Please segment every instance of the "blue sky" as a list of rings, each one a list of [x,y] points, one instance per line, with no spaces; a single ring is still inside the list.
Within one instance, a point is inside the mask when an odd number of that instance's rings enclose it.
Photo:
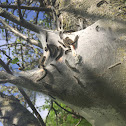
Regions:
[[[0,121],[0,126],[4,126],[3,125]]]

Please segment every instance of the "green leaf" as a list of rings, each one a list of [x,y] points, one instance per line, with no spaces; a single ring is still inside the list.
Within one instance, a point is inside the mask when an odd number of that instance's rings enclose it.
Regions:
[[[3,5],[4,3],[4,5],[8,3],[6,2],[2,2]]]
[[[3,32],[4,32],[3,28],[2,31]]]
[[[17,64],[15,63],[19,62],[19,59],[17,58],[14,59],[10,62],[13,64]]]
[[[38,50],[39,49],[35,48],[35,53],[38,54]]]
[[[17,42],[21,43],[19,42],[21,42],[19,38],[17,38]]]

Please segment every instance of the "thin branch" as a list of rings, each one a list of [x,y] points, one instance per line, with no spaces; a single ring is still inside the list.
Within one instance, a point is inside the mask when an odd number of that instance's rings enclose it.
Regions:
[[[5,50],[0,49],[0,53],[1,52],[7,57],[11,60],[13,59],[5,53],[7,52],[3,51]],[[20,64],[16,63],[19,67],[20,67]]]
[[[10,62],[11,64],[11,59],[9,59],[6,65],[9,66]]]
[[[8,31],[9,30],[5,29],[6,41],[7,45],[9,43],[8,40],[9,34],[8,36]],[[9,50],[9,56],[10,54],[10,48],[8,46]]]
[[[56,117],[56,122],[57,126],[58,126],[58,120],[57,111],[54,107],[52,108],[55,113]]]
[[[16,45],[21,44],[24,46],[27,44],[19,43],[10,43],[6,44],[0,45],[0,47],[7,46],[12,46]]]
[[[45,121],[46,124],[47,122],[47,120],[50,113],[53,107],[53,102],[51,100],[51,105],[47,115]]]
[[[20,18],[15,16],[15,15],[12,14],[5,10],[0,7],[0,16],[1,16],[15,23],[24,27],[37,33],[41,33],[39,32],[43,30],[38,26],[28,22],[25,20],[20,20]]]
[[[19,16],[21,21],[22,19],[23,21],[23,16],[22,16],[20,4],[20,0],[17,0],[18,10]]]
[[[81,117],[79,121],[75,126],[77,126],[81,123],[82,119]]]
[[[121,62],[117,62],[119,63],[116,63],[108,67],[108,69],[111,69],[119,65],[121,65]]]
[[[35,24],[37,24],[38,16],[39,16],[39,12],[38,10],[36,16],[35,20]]]
[[[22,65],[23,70],[24,68],[24,58],[22,45],[21,46],[21,53]]]
[[[25,43],[26,44],[22,43],[10,43],[6,44],[0,45],[0,47],[7,46],[11,46],[9,47],[20,45],[33,49],[35,52],[36,48],[32,45],[29,45]],[[38,50],[41,52],[39,48]],[[40,54],[39,53],[39,55],[40,55]],[[11,59],[10,58],[10,60],[11,60]],[[36,60],[35,61],[36,63]]]
[[[2,66],[7,72],[7,73],[12,74],[12,73],[9,68],[8,65],[5,64],[2,60],[3,59],[0,59],[0,63]]]
[[[78,115],[77,114],[70,111],[69,111],[61,106],[55,101],[54,101],[56,105],[60,107],[62,109],[70,114],[74,114],[73,115],[81,117],[82,116]]]
[[[8,45],[8,40],[9,34],[8,36],[8,31],[9,30],[5,29],[6,38],[6,42]],[[10,56],[10,48],[8,46],[9,52],[8,50]],[[8,5],[8,0],[6,0],[6,4]],[[8,8],[6,8],[6,11],[8,11]],[[4,20],[7,22],[7,19]]]
[[[53,110],[55,112],[56,118],[56,122],[57,126],[58,126],[58,120],[57,115],[57,111],[53,106],[54,101],[52,99],[51,101],[51,105],[47,115],[46,118],[45,122],[47,123],[47,119],[49,115],[51,110]]]
[[[2,19],[0,17],[0,21],[7,29],[8,30],[14,33],[18,36],[25,40],[26,41],[31,44],[33,44],[39,47],[41,47],[41,44],[37,41],[33,39],[31,39],[21,33],[17,30],[12,27],[8,24]]]
[[[25,6],[20,6],[20,9],[32,10],[37,11],[44,11],[51,12],[52,11],[50,6],[46,7],[39,7]],[[14,9],[18,9],[18,6],[16,5],[8,5],[0,4],[0,7],[5,8]]]

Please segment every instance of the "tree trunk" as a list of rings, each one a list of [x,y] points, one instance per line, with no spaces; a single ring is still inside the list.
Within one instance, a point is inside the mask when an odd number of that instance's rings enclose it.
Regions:
[[[13,96],[9,96],[5,95],[4,94],[0,92],[0,120],[3,124],[5,126],[13,126],[11,125],[18,126],[40,126],[39,122],[37,120],[33,115],[33,114],[28,111],[27,109],[22,106],[18,100],[19,99],[14,98]]]
[[[72,52],[65,54],[66,47],[65,49],[58,41],[62,41],[59,36],[59,33],[57,32],[48,31],[48,44],[54,44],[58,46],[56,47],[62,46],[64,52],[62,57],[58,61],[54,58],[50,58],[47,60],[47,64],[45,68],[38,68],[30,71],[23,71],[19,73],[15,73],[16,76],[11,75],[4,72],[0,72],[0,79],[8,79],[8,81],[16,85],[20,86],[37,91],[42,92],[50,96],[55,99],[55,98],[60,100],[69,105],[73,109],[85,118],[94,126],[121,126],[126,125],[126,120],[125,93],[126,88],[125,83],[126,79],[125,78],[125,43],[120,37],[122,38],[122,33],[117,31],[123,28],[126,24],[115,22],[107,22],[102,20],[97,22],[83,30],[76,32],[64,34],[64,37],[70,37],[73,41],[77,34],[79,37],[77,44],[77,49]],[[45,77],[45,69],[46,69],[47,73]],[[40,79],[42,75],[44,79]]]

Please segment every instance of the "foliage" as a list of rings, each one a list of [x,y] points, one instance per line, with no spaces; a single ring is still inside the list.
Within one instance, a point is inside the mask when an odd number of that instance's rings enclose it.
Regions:
[[[47,118],[46,117],[47,124],[46,122],[47,126],[78,126],[76,125],[83,126],[91,126],[91,124],[90,124],[82,117],[78,115],[71,109],[69,107],[62,103],[58,103],[58,105],[56,104],[57,102],[49,100],[46,100],[45,105],[44,104],[42,108],[44,109],[48,109],[49,113],[47,114],[49,114]],[[68,112],[64,110],[68,110],[70,112]],[[60,108],[62,107],[65,109]],[[71,114],[72,113],[74,114]]]

